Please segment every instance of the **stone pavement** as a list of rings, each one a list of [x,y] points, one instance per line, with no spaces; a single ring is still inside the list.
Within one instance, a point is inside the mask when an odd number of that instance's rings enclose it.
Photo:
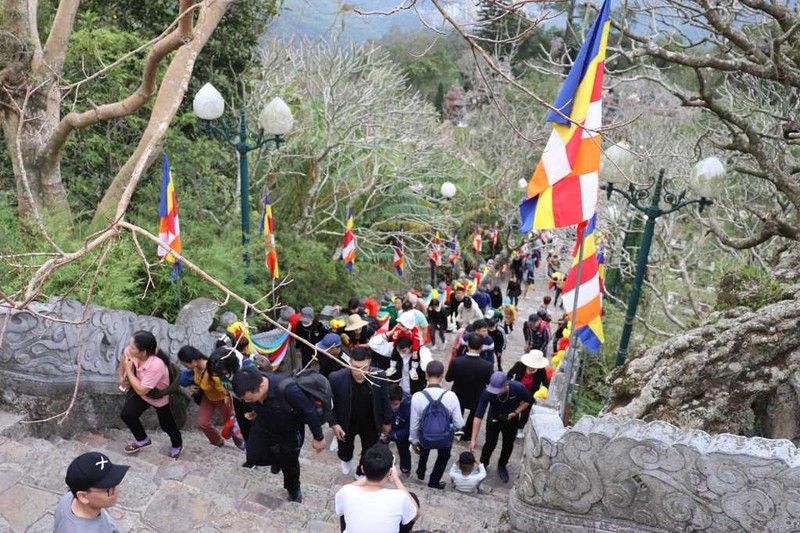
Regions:
[[[110,511],[123,531],[172,533],[186,531],[214,532],[229,531],[286,533],[304,531],[319,533],[339,532],[338,521],[334,511],[334,495],[341,486],[351,481],[350,477],[341,475],[338,458],[328,450],[317,456],[306,444],[301,454],[301,479],[304,497],[304,504],[287,503],[281,475],[271,475],[266,467],[255,470],[240,468],[245,456],[228,443],[222,448],[212,447],[198,430],[184,431],[185,449],[178,461],[167,458],[168,438],[158,430],[150,432],[155,445],[131,457],[121,451],[131,437],[126,430],[99,430],[85,433],[72,440],[24,438],[14,438],[14,429],[19,417],[0,412],[0,448],[0,532],[29,533],[51,532],[53,528],[53,511],[60,496],[65,493],[64,474],[67,466],[74,457],[88,450],[101,450],[115,462],[132,465],[120,489],[119,504]],[[492,465],[483,486],[493,490],[488,494],[465,495],[448,488],[443,491],[431,489],[412,475],[406,484],[421,500],[423,515],[415,528],[446,532],[509,531],[507,507],[511,485],[520,472],[522,441],[518,441],[509,468],[512,482],[504,485],[496,475],[496,463]],[[503,368],[509,368],[523,352],[521,322],[540,302],[543,282],[536,280],[540,290],[529,294],[529,300],[521,301],[516,330],[509,336],[510,345]],[[450,352],[452,333],[447,347],[434,350],[434,357],[446,361]],[[461,443],[456,443],[452,454],[454,458],[467,448]],[[328,442],[332,438],[330,430],[326,428]]]

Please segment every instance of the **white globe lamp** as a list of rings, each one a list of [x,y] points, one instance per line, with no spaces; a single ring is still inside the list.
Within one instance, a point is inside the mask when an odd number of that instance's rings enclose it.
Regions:
[[[293,118],[290,107],[279,97],[276,97],[264,107],[259,116],[259,124],[266,134],[278,136],[284,135],[290,132],[293,126]]]
[[[223,115],[225,108],[225,103],[224,99],[217,89],[210,83],[206,83],[196,94],[193,101],[193,111],[197,117],[203,120],[214,121]]]

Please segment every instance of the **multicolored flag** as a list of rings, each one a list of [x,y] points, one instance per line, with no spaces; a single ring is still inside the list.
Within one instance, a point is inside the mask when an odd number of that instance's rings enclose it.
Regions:
[[[403,223],[400,223],[400,231],[399,236],[394,246],[394,257],[393,264],[399,277],[403,277],[404,258],[403,249],[403,234],[404,228]]]
[[[354,262],[356,257],[356,241],[354,233],[354,224],[353,211],[352,207],[349,207],[347,217],[342,252],[342,257],[347,267],[348,270],[352,275]]]
[[[595,234],[596,214],[589,221],[583,222],[578,226],[578,240],[574,249],[572,265],[567,275],[562,294],[562,304],[567,311],[571,321],[575,300],[576,287],[579,285],[577,308],[575,323],[575,331],[582,342],[591,353],[595,353],[604,342],[604,335],[602,323],[602,283],[600,275]],[[577,276],[581,239],[581,234],[584,241],[583,257],[580,282],[578,283]]]
[[[482,244],[481,229],[482,228],[478,227],[475,232],[473,240],[472,247],[473,251],[477,254],[482,251]]]
[[[163,159],[162,188],[159,209],[160,222],[159,233],[159,239],[168,245],[175,253],[181,254],[182,250],[178,212],[177,198],[168,156],[164,153]],[[164,259],[172,265],[172,280],[176,279],[182,274],[182,263],[168,250],[159,245],[157,252],[158,257]]]
[[[454,230],[450,246],[450,254],[448,260],[451,264],[454,271],[458,260],[457,239],[457,230]]]
[[[279,275],[278,258],[274,230],[274,224],[271,205],[268,192],[264,197],[264,211],[262,217],[260,228],[261,235],[264,235],[265,247],[265,264],[270,271],[271,279],[277,279]]]
[[[535,171],[528,184],[526,193],[520,206],[521,222],[520,233],[526,233],[534,229],[547,229],[570,226],[590,219],[595,212],[598,194],[601,135],[597,132],[602,126],[602,90],[609,23],[610,0],[605,1],[555,101],[554,108],[561,112],[551,111],[547,121],[553,123],[553,130]]]
[[[429,255],[429,260],[430,268],[433,269],[440,265],[442,257],[441,248],[441,242],[439,232],[437,231],[433,240],[430,254]]]
[[[498,241],[498,224],[496,221],[491,229],[490,238],[492,244],[492,248],[496,248]]]

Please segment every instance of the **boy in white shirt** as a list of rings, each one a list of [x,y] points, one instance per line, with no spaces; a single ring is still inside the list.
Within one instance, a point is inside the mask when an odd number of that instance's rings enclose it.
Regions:
[[[464,452],[460,454],[458,462],[453,464],[449,472],[454,488],[460,492],[473,493],[478,493],[480,484],[487,476],[485,465],[478,463],[476,468],[476,460],[474,456],[471,452]]]
[[[386,444],[378,443],[363,453],[362,466],[365,476],[356,482],[343,486],[335,495],[335,511],[340,517],[341,532],[346,533],[403,533],[412,531],[414,523],[419,516],[419,503],[416,495],[409,493],[403,484],[394,464],[394,456]],[[391,481],[397,490],[386,489],[383,484]]]

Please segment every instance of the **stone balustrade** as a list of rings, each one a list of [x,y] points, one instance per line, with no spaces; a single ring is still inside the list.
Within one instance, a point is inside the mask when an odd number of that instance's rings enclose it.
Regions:
[[[753,531],[800,532],[800,454],[790,441],[750,438],[728,434],[713,435],[697,430],[683,430],[664,422],[645,422],[608,415],[601,418],[583,417],[574,428],[565,428],[554,409],[535,406],[527,431],[522,471],[510,498],[510,514],[513,527],[518,531],[557,532],[749,532]]]

